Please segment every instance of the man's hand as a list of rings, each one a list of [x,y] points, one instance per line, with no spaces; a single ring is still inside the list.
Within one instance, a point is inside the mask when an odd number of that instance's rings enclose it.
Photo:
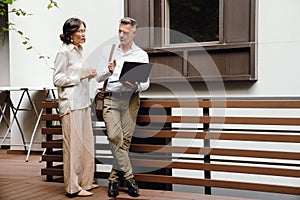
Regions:
[[[123,86],[124,86],[133,90],[137,90],[138,88],[138,83],[136,82],[137,83],[133,83],[126,81],[127,82],[122,82]]]
[[[113,74],[116,64],[116,60],[111,61],[108,65],[108,69],[112,75],[112,72]]]

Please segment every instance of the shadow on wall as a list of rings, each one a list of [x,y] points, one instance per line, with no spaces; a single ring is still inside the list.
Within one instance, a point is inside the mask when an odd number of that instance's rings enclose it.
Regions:
[[[222,95],[218,97],[226,97],[223,95],[226,95],[226,91],[230,91],[232,93],[240,95],[252,95],[248,92],[255,83],[256,82],[250,81],[249,82],[243,81],[233,81],[229,82],[224,82],[221,84],[217,82],[209,82],[209,88],[205,82],[192,82],[188,83],[184,82],[172,83],[151,83],[151,85],[148,91],[143,92],[143,94],[147,96],[155,95],[163,97],[164,96],[173,96],[174,92],[169,89],[172,88],[172,90],[176,89],[175,93],[179,94],[183,93],[183,96],[191,96],[198,93],[202,95],[203,94],[208,97],[210,97],[214,95]],[[225,86],[225,93],[223,92]],[[201,96],[202,99],[205,96]],[[217,92],[220,91],[219,93]]]

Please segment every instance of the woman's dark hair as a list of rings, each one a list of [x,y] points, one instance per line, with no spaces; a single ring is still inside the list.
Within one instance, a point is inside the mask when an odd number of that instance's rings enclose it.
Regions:
[[[81,24],[83,24],[86,29],[86,23],[81,20],[77,18],[70,18],[68,19],[67,19],[63,26],[63,34],[60,35],[60,38],[64,43],[69,44],[71,43],[71,35],[77,31],[80,27]]]

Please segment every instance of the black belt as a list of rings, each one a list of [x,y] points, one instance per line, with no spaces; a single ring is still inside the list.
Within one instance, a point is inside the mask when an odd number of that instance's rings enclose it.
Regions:
[[[104,97],[109,97],[107,96],[112,97],[110,96],[117,97],[126,97],[131,96],[135,94],[138,94],[133,91],[132,92],[130,91],[127,92],[106,92],[104,93]]]

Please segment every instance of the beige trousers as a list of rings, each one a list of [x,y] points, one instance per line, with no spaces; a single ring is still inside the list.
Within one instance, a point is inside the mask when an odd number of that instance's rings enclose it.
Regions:
[[[84,190],[90,189],[92,188],[94,173],[94,140],[91,119],[91,112],[89,107],[85,109],[72,111],[68,114],[62,117],[63,143],[63,154],[64,176],[64,180],[65,192],[72,194]]]
[[[134,177],[131,164],[128,153],[130,147],[131,141],[135,128],[136,121],[137,115],[139,108],[140,102],[138,93],[133,94],[131,98],[130,95],[132,94],[120,93],[116,93],[111,96],[105,97],[104,104],[104,113],[103,115],[106,126],[108,138],[110,145],[111,151],[114,158],[113,168],[110,174],[109,181],[117,182],[121,178],[127,180]]]

